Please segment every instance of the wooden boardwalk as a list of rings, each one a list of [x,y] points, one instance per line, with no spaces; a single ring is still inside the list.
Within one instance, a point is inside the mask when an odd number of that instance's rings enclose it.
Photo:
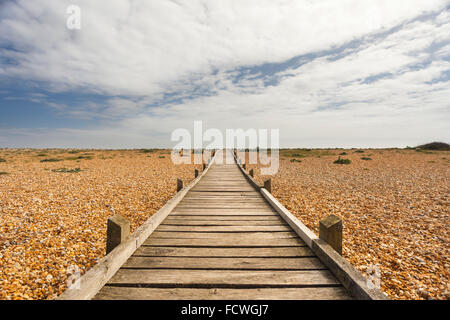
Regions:
[[[348,292],[308,247],[254,187],[246,179],[236,164],[220,164],[214,163],[203,177],[187,194],[155,230],[96,295],[93,299],[297,299],[352,299]]]

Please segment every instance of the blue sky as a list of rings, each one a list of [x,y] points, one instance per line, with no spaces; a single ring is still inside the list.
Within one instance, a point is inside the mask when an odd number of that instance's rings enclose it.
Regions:
[[[437,0],[419,1],[352,0],[334,1],[228,1],[145,1],[141,0],[89,1],[40,1],[8,1],[0,3],[0,147],[67,147],[112,148],[169,147],[176,143],[169,140],[171,132],[177,128],[192,129],[194,120],[203,120],[205,128],[256,128],[279,128],[281,147],[403,147],[437,140],[450,142],[450,2]],[[81,30],[67,29],[67,6],[77,4],[81,10]]]

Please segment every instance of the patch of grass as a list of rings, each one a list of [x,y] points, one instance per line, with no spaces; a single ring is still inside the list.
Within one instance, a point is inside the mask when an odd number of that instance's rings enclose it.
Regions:
[[[83,160],[81,159],[90,160],[94,158],[91,156],[86,156],[80,155],[82,156],[74,157],[69,157],[64,159],[67,160]]]
[[[368,171],[370,169],[366,168],[363,168],[364,171]]]
[[[365,160],[373,160],[369,157],[363,157],[360,159]]]
[[[79,168],[71,169],[64,168],[60,168],[58,169],[53,169],[52,172],[63,173],[77,173],[83,171]]]
[[[351,160],[349,159],[342,159],[339,155],[338,159],[333,162],[335,164],[350,164],[351,162]]]
[[[165,158],[165,156],[159,156],[159,158]]]
[[[338,155],[347,155],[347,153],[345,152],[343,152]]]
[[[2,158],[0,158],[0,164],[2,162],[6,162],[6,160]]]
[[[156,150],[152,149],[140,149],[140,152],[145,153],[152,153]]]
[[[76,154],[80,152],[81,151],[74,150],[70,150],[72,151],[68,151],[67,153],[72,154]]]
[[[298,159],[291,159],[290,162],[293,163],[298,162],[302,162],[302,160]]]
[[[362,150],[355,150],[354,153],[363,153],[366,151]]]
[[[40,153],[36,155],[39,157],[43,157],[48,155],[44,153]]]
[[[47,158],[49,159],[43,159],[39,161],[41,162],[58,162],[63,160],[64,159],[51,158]]]
[[[0,175],[6,175],[9,173],[1,171],[0,170]]]

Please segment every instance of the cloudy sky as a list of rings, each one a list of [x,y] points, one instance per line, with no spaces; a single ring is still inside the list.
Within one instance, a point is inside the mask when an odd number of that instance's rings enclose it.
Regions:
[[[450,143],[450,1],[436,0],[245,0],[171,0],[15,0],[0,0],[0,147],[66,147],[111,148],[170,147],[176,144],[170,141],[171,132],[177,128],[192,129],[194,120],[202,120],[204,128],[253,128],[280,129],[281,147],[363,147],[412,146],[436,140]],[[76,4],[81,10],[81,30],[69,29],[67,7]]]

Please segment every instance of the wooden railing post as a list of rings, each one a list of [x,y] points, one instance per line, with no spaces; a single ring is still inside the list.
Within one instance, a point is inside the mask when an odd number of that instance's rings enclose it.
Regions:
[[[199,174],[199,173],[198,169],[195,169],[194,174],[195,178],[197,178]]]
[[[331,247],[341,255],[342,255],[342,220],[337,216],[332,214],[325,218],[320,221],[319,226],[319,238],[323,240],[328,243]]]
[[[242,165],[244,170],[246,170],[246,164],[245,163]]]
[[[271,192],[271,179],[267,179],[269,180],[264,181],[264,187],[270,194]]]
[[[206,168],[206,164],[204,162],[202,166],[202,170],[203,172]]]
[[[254,177],[254,171],[252,168],[249,172],[249,174],[253,179]]]
[[[130,222],[121,215],[120,214],[116,214],[109,218],[108,217],[107,226],[106,252],[106,254],[110,253],[113,249],[119,245],[124,241],[125,241],[130,234]]]
[[[177,192],[179,192],[182,188],[183,190],[183,181],[181,179],[177,179]]]

